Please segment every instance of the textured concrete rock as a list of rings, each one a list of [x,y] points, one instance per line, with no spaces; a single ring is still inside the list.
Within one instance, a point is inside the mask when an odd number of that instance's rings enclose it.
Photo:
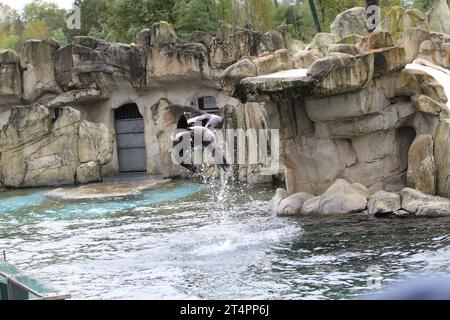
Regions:
[[[352,55],[354,56],[362,53],[362,52],[356,45],[350,44],[332,44],[328,46],[328,53],[338,52],[347,54]]]
[[[368,36],[367,49],[368,50],[387,48],[394,47],[394,43],[393,41],[390,33],[386,31],[380,30],[375,30]]]
[[[274,196],[269,202],[267,207],[270,212],[277,213],[279,206],[282,200],[288,197],[289,195],[287,191],[283,189],[279,188],[278,188]]]
[[[364,211],[367,207],[369,192],[366,188],[358,184],[351,184],[341,179],[338,180],[321,196],[319,208],[319,213],[323,215],[346,214]]]
[[[390,101],[386,98],[385,94],[380,88],[373,86],[369,86],[368,88],[346,94],[333,96],[322,98],[312,97],[305,100],[306,111],[310,119],[316,122],[325,121],[347,120],[347,119],[359,117],[365,115],[377,113],[381,113],[386,107],[390,105]]]
[[[439,123],[436,133],[434,137],[434,157],[436,168],[436,191],[438,195],[450,198],[450,120],[444,120]]]
[[[289,216],[300,215],[301,213],[302,207],[305,202],[315,197],[307,193],[297,193],[287,197],[282,200],[281,201],[276,209],[276,213],[281,216]]]
[[[63,92],[55,80],[53,61],[53,56],[58,48],[61,46],[55,41],[50,39],[41,41],[37,40],[29,40],[25,42],[21,57],[21,66],[23,70],[24,96],[25,100],[33,100],[46,93],[52,93],[57,94]]]
[[[309,76],[319,81],[314,90],[315,95],[320,96],[324,96],[335,95],[360,89],[367,85],[367,83],[371,81],[374,73],[374,58],[373,54],[366,54],[355,57],[347,54],[339,53],[333,53],[333,54],[325,58],[315,61],[308,70],[308,76]]]
[[[438,102],[447,103],[447,97],[444,88],[431,76],[428,73],[418,70],[405,69],[401,71],[400,80],[400,86],[410,92],[410,95],[421,94],[425,95]]]
[[[315,49],[319,51],[327,53],[326,52],[326,51],[329,45],[335,43],[337,39],[336,35],[329,33],[317,33],[311,42],[307,47],[306,49],[309,50]]]
[[[427,16],[428,26],[430,31],[450,34],[450,0],[436,0],[429,12],[428,11]]]
[[[304,216],[311,215],[318,215],[319,213],[319,209],[321,197],[319,196],[312,198],[303,203],[303,205],[301,211],[301,215],[306,215]]]
[[[9,50],[0,49],[0,105],[6,105],[20,102],[22,98],[22,80],[21,76],[19,60],[16,54]]]
[[[446,105],[442,103],[440,103],[425,95],[416,95],[411,98],[411,99],[414,104],[416,107],[420,112],[429,114],[437,116],[441,113],[443,109],[446,109]]]
[[[63,108],[56,121],[50,110],[42,106],[17,108],[13,109],[9,121],[0,132],[0,180],[2,185],[15,188],[22,187],[33,187],[72,184],[76,182],[76,171],[80,164],[78,152],[78,144],[81,121],[80,111],[70,108]],[[97,141],[94,145],[85,145],[84,149],[95,148],[101,144]],[[112,158],[112,146],[109,155],[105,155],[105,161]],[[84,170],[84,181],[89,180],[88,171]],[[97,149],[89,153],[100,153]],[[100,139],[97,135],[94,139]]]
[[[102,180],[101,171],[101,167],[100,163],[92,161],[91,162],[85,163],[77,167],[76,172],[76,182],[80,184],[85,184],[90,183],[101,182]]]
[[[401,199],[399,195],[394,193],[391,193],[383,191],[379,191],[370,197],[368,204],[368,210],[369,214],[390,213],[396,212],[401,209]]]
[[[208,62],[208,52],[204,45],[200,44],[187,44],[185,45],[166,45],[153,48],[149,53],[146,66],[146,83],[151,86],[153,82],[169,82],[184,80],[206,80],[210,78],[210,72]]]
[[[306,68],[310,66],[317,60],[324,57],[324,54],[320,51],[316,49],[312,49],[310,50],[305,50],[298,52],[292,56],[293,65],[295,69]]]
[[[371,50],[374,56],[374,77],[376,77],[397,71],[405,67],[406,63],[406,57],[404,48],[396,47],[391,48],[377,49]]]
[[[388,32],[396,38],[399,38],[406,29],[412,27],[417,27],[426,30],[427,26],[425,14],[419,10],[415,9],[405,9],[399,6],[394,6],[386,15],[384,19],[380,25],[378,29],[380,29]]]
[[[367,28],[366,26],[367,16],[365,8],[360,7],[356,7],[347,10],[337,15],[330,27],[332,33],[336,35],[341,39],[356,33],[357,34],[363,36],[367,36]]]
[[[408,160],[408,171],[407,173],[408,185],[425,193],[433,195],[435,194],[436,181],[435,177],[436,171],[434,160],[434,147],[432,135],[419,135],[413,142],[409,151]]]
[[[406,188],[401,191],[402,203],[402,208],[411,213],[417,216],[431,217],[440,216],[450,216],[450,200],[445,198],[438,197],[427,195],[417,190],[409,188]]]
[[[133,46],[115,43],[109,43],[105,41],[90,37],[75,37],[72,44],[57,50],[54,55],[55,77],[59,85],[66,91],[77,89],[85,89],[90,88],[101,89],[108,85],[108,77],[124,77],[129,79],[130,83],[138,87],[142,86],[145,80],[143,62],[136,48]]]
[[[108,163],[112,160],[113,149],[115,137],[106,125],[99,123],[95,124],[87,121],[81,121],[79,129],[78,146],[78,156],[81,163],[92,162],[97,162],[101,165],[104,165]]]
[[[423,42],[429,39],[429,35],[427,31],[420,28],[415,27],[411,27],[406,29],[401,40],[399,45],[405,49],[405,57],[406,63],[410,63],[414,61],[418,56],[420,47]]]

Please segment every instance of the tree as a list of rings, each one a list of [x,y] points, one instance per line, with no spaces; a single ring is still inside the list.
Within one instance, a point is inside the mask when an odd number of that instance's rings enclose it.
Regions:
[[[213,32],[217,29],[218,25],[217,23],[215,2],[212,0],[176,0],[173,10],[175,15],[175,29],[181,33],[191,33],[194,31],[198,31]]]
[[[170,23],[174,23],[174,16],[173,9],[175,0],[116,0],[112,1],[107,1],[107,8],[105,13],[101,22],[102,28],[103,33],[107,35],[107,39],[111,41],[130,42],[134,40],[136,33],[145,28],[149,28],[154,22],[165,21]]]
[[[65,20],[66,10],[60,9],[56,3],[52,3],[40,0],[32,0],[34,1],[24,6],[23,15],[23,20],[25,24],[31,22],[44,22],[46,25],[48,30],[54,30],[65,27]]]
[[[57,41],[61,46],[65,46],[69,43],[68,42],[67,38],[62,28],[61,28],[54,30],[49,33],[49,38],[51,38]]]
[[[218,0],[216,6],[216,16],[219,24],[232,24],[235,20],[235,2],[232,0]]]
[[[275,5],[273,0],[244,0],[248,20],[254,30],[264,31],[268,31],[274,28],[275,23]]]
[[[45,22],[43,21],[29,21],[25,26],[22,36],[23,41],[25,41],[31,39],[43,40],[48,38],[49,34],[49,30]]]
[[[74,4],[79,7],[80,7],[82,19],[81,20],[81,29],[80,33],[83,35],[87,35],[93,30],[99,32],[103,30],[102,22],[105,18],[105,13],[108,7],[108,1],[104,0],[75,0]]]
[[[412,7],[423,11],[426,12],[430,9],[434,3],[435,0],[414,0],[412,4]]]

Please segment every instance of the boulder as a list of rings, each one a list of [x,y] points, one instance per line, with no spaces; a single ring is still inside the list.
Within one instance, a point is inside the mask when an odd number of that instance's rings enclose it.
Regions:
[[[337,15],[330,27],[332,33],[336,35],[340,39],[341,39],[356,33],[357,34],[362,36],[366,36],[368,32],[366,26],[367,16],[365,8],[361,7],[356,7],[347,10]]]
[[[245,58],[232,65],[227,68],[221,73],[219,77],[221,86],[228,92],[233,93],[235,88],[240,82],[243,79],[249,77],[253,77],[257,75],[257,70],[256,66],[252,60]]]
[[[55,119],[53,111],[42,106],[37,105],[32,107],[19,107],[13,109],[9,121],[0,132],[0,181],[2,185],[14,188],[49,186],[71,184],[75,183],[77,169],[81,164],[79,160],[78,149],[81,120],[80,112],[72,108],[66,107],[61,110],[59,116]],[[112,146],[109,155],[105,155],[105,159],[112,159]],[[89,171],[84,170],[84,176],[87,180]],[[93,147],[105,143],[97,141]],[[101,153],[95,149],[96,154]],[[91,179],[96,180],[97,175]]]
[[[360,49],[355,45],[351,44],[332,44],[328,46],[328,53],[338,52],[352,55],[354,56],[362,53]]]
[[[406,188],[401,191],[402,203],[402,208],[411,213],[417,216],[429,217],[444,216],[450,216],[450,201],[449,199],[427,195],[417,190],[409,188]]]
[[[386,31],[380,30],[375,30],[368,36],[367,49],[368,50],[387,48],[394,47],[394,43],[393,41],[390,33]]]
[[[394,6],[386,15],[384,19],[380,25],[377,29],[386,31],[390,33],[396,40],[402,35],[405,30],[411,27],[417,27],[426,30],[427,28],[426,18],[424,13],[417,9],[405,9],[399,6]]]
[[[406,63],[410,63],[414,61],[418,56],[420,47],[423,42],[429,39],[429,35],[427,31],[420,28],[414,27],[410,27],[412,28],[407,28],[403,35],[402,39],[400,41],[400,46],[405,49],[405,57]]]
[[[310,215],[318,215],[319,213],[319,209],[321,197],[319,196],[312,198],[304,202],[302,206],[301,213],[299,214],[307,216]]]
[[[145,81],[145,77],[144,62],[139,52],[135,46],[117,43],[110,43],[96,38],[95,37],[74,37],[73,43],[56,51],[53,58],[56,81],[64,91],[94,88],[95,89],[102,89],[112,85],[107,81],[116,78],[124,78],[128,79],[130,83],[136,87],[142,87]]]
[[[425,193],[433,195],[435,194],[436,181],[435,177],[436,171],[433,154],[434,150],[433,139],[431,135],[422,134],[415,138],[411,146],[408,155],[408,168],[407,175],[408,185]]]
[[[326,53],[326,51],[329,45],[335,43],[337,39],[336,40],[336,35],[329,33],[317,33],[311,42],[307,47],[306,49],[309,50],[315,49],[322,52]]]
[[[281,216],[287,216],[300,215],[301,213],[302,207],[305,202],[315,197],[307,193],[297,193],[287,197],[282,200],[281,201],[276,209],[276,213]]]
[[[150,45],[153,46],[158,46],[168,44],[176,44],[177,42],[177,36],[173,27],[171,24],[164,21],[160,21],[160,22],[153,23],[151,27],[151,33],[152,31]]]
[[[263,75],[272,73],[284,70],[292,69],[293,65],[291,57],[289,53],[286,49],[281,49],[270,54],[260,57],[253,59],[252,61],[256,68],[257,75]]]
[[[446,37],[435,37],[430,40],[424,41],[420,47],[420,56],[425,58],[444,68],[449,69],[450,67],[450,36]]]
[[[24,96],[25,100],[33,100],[46,93],[50,93],[57,94],[62,92],[55,78],[53,63],[53,56],[58,48],[60,47],[57,41],[49,39],[47,40],[29,40],[25,42],[21,56],[21,66],[23,70]]]
[[[357,117],[333,121],[327,122],[320,122],[316,123],[317,135],[323,138],[347,138],[356,137],[380,131],[384,131],[398,128],[406,123],[413,117],[416,112],[416,109],[410,101],[402,101],[392,104],[381,113],[370,113],[361,117]]]
[[[94,183],[103,181],[102,180],[101,171],[101,167],[100,163],[92,161],[91,162],[85,163],[77,167],[76,172],[76,182],[80,184]]]
[[[282,189],[283,188],[278,188],[274,196],[269,202],[267,207],[269,212],[273,212],[276,213],[282,200],[288,197],[289,195],[286,190]]]
[[[450,120],[444,120],[440,121],[434,137],[434,158],[436,169],[436,192],[438,195],[450,198]]]
[[[370,197],[368,204],[368,210],[369,214],[390,213],[396,212],[401,209],[401,197],[397,194],[383,191],[379,191]]]
[[[429,31],[443,33],[450,34],[450,0],[436,0],[433,5],[429,12],[428,12],[426,16],[427,18]]]
[[[238,61],[240,59],[246,57],[256,57],[266,52],[272,52],[281,49],[288,49],[283,34],[278,31],[274,31],[263,34],[261,33],[246,29],[238,29],[229,25],[225,25],[218,30],[209,47],[212,68],[217,69],[223,69]]]
[[[441,113],[442,110],[447,108],[445,104],[436,101],[429,97],[425,95],[416,95],[411,98],[411,100],[416,107],[420,112],[437,116]]]
[[[213,38],[209,33],[201,31],[195,31],[194,33],[193,31],[192,38],[193,42],[202,44],[207,48],[209,48],[212,42]]]
[[[79,161],[82,163],[95,162],[104,165],[110,162],[112,158],[114,143],[115,139],[114,135],[104,123],[93,123],[86,121],[81,121],[79,128],[78,147],[77,145]]]
[[[411,69],[405,69],[401,71],[399,81],[400,87],[404,90],[408,91],[411,96],[416,94],[421,95],[425,95],[436,101],[443,103],[447,103],[447,97],[444,89],[442,85],[438,82],[430,75],[423,71]]]
[[[155,82],[160,83],[172,83],[176,81],[208,80],[211,76],[208,61],[208,52],[204,45],[197,43],[198,44],[175,45],[167,45],[160,47],[156,47],[151,50],[148,56],[146,67],[146,81],[147,85],[153,85]]]
[[[20,65],[18,56],[13,52],[9,50],[0,49],[0,106],[5,104],[9,105],[10,104],[19,103],[22,98],[22,79],[20,69]]]
[[[361,36],[356,34],[352,34],[350,35],[345,37],[336,42],[338,44],[349,44],[358,45],[359,43],[365,39],[367,39],[367,37]]]
[[[320,197],[319,212],[322,215],[350,214],[351,213],[360,212],[366,209],[367,207],[369,192],[366,188],[359,184],[351,184],[344,180],[339,179]]]
[[[396,47],[389,48],[375,49],[371,51],[374,56],[374,77],[377,77],[394,72],[404,68],[406,64],[406,56],[404,48]]]
[[[305,99],[305,105],[307,113],[310,119],[316,122],[343,120],[359,117],[365,115],[377,113],[381,113],[386,107],[390,105],[390,101],[386,97],[384,92],[379,87],[371,85],[366,88],[358,91],[345,94],[321,98],[313,97],[309,97]]]
[[[325,58],[317,60],[308,69],[307,75],[319,81],[314,90],[314,95],[319,96],[329,96],[354,91],[365,87],[372,79],[374,72],[374,58],[373,54],[364,54],[356,56],[340,53],[335,53]]]
[[[310,66],[317,60],[324,57],[324,54],[320,51],[316,49],[312,49],[310,50],[305,50],[298,52],[292,56],[293,65],[295,69],[306,68]]]

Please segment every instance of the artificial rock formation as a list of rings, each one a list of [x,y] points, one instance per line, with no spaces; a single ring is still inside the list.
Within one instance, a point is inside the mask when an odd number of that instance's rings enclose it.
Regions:
[[[114,136],[103,124],[94,125],[81,120],[81,115],[79,111],[69,107],[62,109],[59,116],[55,119],[51,110],[42,106],[37,105],[32,107],[23,107],[13,109],[8,122],[0,131],[0,182],[2,186],[13,188],[63,185],[76,183],[101,182],[101,167],[112,159]]]
[[[298,200],[296,210],[288,209],[300,215],[321,214],[341,214],[368,210],[371,214],[390,213],[400,216],[410,215],[431,216],[432,207],[441,216],[447,207],[433,195],[450,197],[449,186],[450,176],[448,172],[449,126],[448,93],[442,83],[444,75],[437,78],[426,71],[429,66],[445,74],[450,74],[447,63],[447,35],[437,34],[424,29],[424,22],[433,20],[436,14],[432,11],[426,16],[414,10],[400,10],[393,8],[379,28],[366,38],[356,35],[347,35],[341,22],[336,21],[334,35],[318,35],[308,47],[308,51],[319,50],[324,56],[311,59],[309,66],[300,59],[299,65],[309,69],[271,75],[251,77],[241,80],[235,92],[246,104],[244,108],[252,101],[264,103],[265,114],[271,115],[264,121],[270,126],[280,129],[281,143],[281,157],[285,170],[287,193],[284,198],[302,194],[308,194],[317,196],[305,200],[300,209]],[[347,199],[348,209],[337,201],[328,200],[328,207],[324,205],[324,199],[340,184],[346,184],[339,178],[348,181],[347,185],[361,183],[368,189],[367,200]],[[412,187],[425,194],[430,194],[432,206],[416,210],[399,206],[400,194],[406,187]],[[405,65],[420,57],[417,63],[422,67]],[[282,215],[284,209],[280,202],[275,212]],[[343,192],[337,199],[346,199]],[[300,58],[306,57],[308,53],[302,52]]]

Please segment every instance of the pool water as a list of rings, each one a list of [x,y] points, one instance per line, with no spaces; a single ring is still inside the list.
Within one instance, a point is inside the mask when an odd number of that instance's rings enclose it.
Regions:
[[[419,277],[425,274],[448,274],[450,270],[450,221],[444,218],[428,219],[381,219],[362,215],[334,218],[281,218],[266,212],[266,205],[275,192],[272,187],[253,188],[243,185],[180,182],[163,188],[145,192],[140,196],[118,201],[71,202],[46,198],[47,189],[0,192],[0,250],[6,250],[9,260],[32,275],[72,294],[74,299],[348,299],[379,290],[372,286],[374,274],[383,287],[401,279]]]

